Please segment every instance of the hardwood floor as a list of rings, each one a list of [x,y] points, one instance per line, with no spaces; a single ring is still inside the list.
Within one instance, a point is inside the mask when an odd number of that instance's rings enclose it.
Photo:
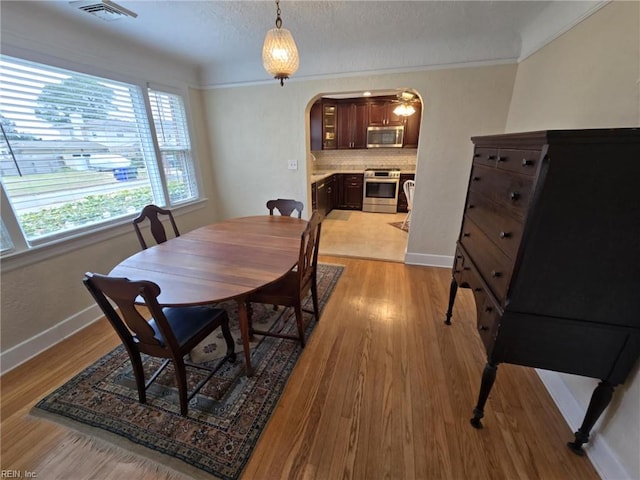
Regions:
[[[246,479],[457,479],[599,479],[588,458],[577,457],[564,445],[573,436],[533,369],[501,364],[495,386],[487,403],[483,430],[473,429],[469,423],[486,357],[475,327],[475,309],[471,292],[460,290],[451,327],[443,324],[450,277],[449,270],[405,265],[401,263],[321,256],[320,261],[347,266],[241,478]],[[2,377],[2,469],[30,470],[58,443],[65,430],[58,426],[26,415],[35,402],[118,344],[118,340],[105,322],[99,322]]]

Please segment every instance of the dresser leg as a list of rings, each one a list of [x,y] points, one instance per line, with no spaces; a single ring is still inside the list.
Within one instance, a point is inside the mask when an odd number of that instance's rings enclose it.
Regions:
[[[568,442],[567,445],[575,454],[582,456],[585,454],[582,445],[588,442],[591,429],[610,402],[613,396],[614,386],[607,381],[602,380],[597,386],[593,393],[586,413],[581,426],[578,431],[574,433],[576,439],[572,442]]]
[[[483,371],[480,390],[477,404],[473,411],[473,417],[470,421],[473,427],[479,429],[483,427],[483,426],[480,420],[484,415],[484,408],[490,392],[494,384],[497,372],[497,366],[487,362]]]
[[[444,323],[451,326],[451,319],[453,306],[455,299],[458,287],[457,280],[456,282],[455,277],[452,277],[450,286],[449,299],[448,309],[446,313],[446,318]]]

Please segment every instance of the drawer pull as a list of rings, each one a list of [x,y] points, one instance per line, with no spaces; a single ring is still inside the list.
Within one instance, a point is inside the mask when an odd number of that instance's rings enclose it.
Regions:
[[[463,270],[467,271],[471,270],[471,268],[467,266],[462,268],[464,269]]]
[[[482,325],[479,328],[480,331],[488,331],[489,329],[489,327]]]
[[[473,209],[475,206],[473,204],[469,204],[467,208],[469,209]]]
[[[496,156],[494,155],[488,155],[487,158],[489,160],[495,160],[496,158]]]
[[[486,306],[488,307],[485,307],[484,311],[488,313],[493,311],[493,308],[490,306]]]
[[[478,153],[474,153],[473,157],[476,158],[480,157],[481,155]]]
[[[505,239],[513,237],[511,236],[513,235],[509,232],[501,231],[499,235],[501,239]]]
[[[456,258],[461,259],[464,257],[461,255],[456,255]]]
[[[492,270],[491,272],[491,276],[495,278],[498,278],[502,276],[502,273],[498,271]]]
[[[480,177],[478,176],[474,176],[472,179],[472,181],[479,181],[480,179]]]
[[[520,194],[517,192],[511,192],[510,195],[510,199],[514,201],[516,201],[520,198]]]
[[[475,287],[474,290],[476,292],[481,292],[482,290],[482,288],[480,287]]]
[[[472,235],[468,232],[463,232],[463,237],[469,237]]]
[[[507,160],[507,157],[498,156],[497,158],[497,162],[503,162]]]
[[[534,163],[534,161],[529,159],[524,158],[522,161],[522,166],[532,166]]]

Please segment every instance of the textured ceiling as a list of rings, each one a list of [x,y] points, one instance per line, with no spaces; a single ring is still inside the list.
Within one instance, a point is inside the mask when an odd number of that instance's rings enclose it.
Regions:
[[[300,53],[300,68],[295,77],[311,77],[391,70],[404,70],[472,62],[514,61],[573,25],[603,2],[582,1],[299,1],[282,0],[281,5],[283,26],[292,32]],[[67,1],[50,0],[38,6],[76,21],[181,58],[201,67],[205,84],[210,85],[266,81],[268,77],[261,64],[261,50],[265,32],[275,24],[275,1],[137,1],[117,0],[118,4],[138,14],[137,18],[123,18],[109,23],[79,10]]]

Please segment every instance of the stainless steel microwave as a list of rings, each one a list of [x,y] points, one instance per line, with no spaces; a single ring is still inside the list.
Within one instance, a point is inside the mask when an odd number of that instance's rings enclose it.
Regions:
[[[400,148],[403,146],[404,126],[369,126],[367,129],[367,148]]]

